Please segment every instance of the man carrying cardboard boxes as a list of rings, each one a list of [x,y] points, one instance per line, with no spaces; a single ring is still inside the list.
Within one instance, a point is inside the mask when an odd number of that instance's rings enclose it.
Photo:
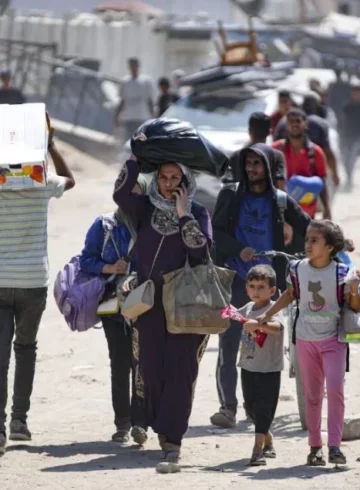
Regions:
[[[5,454],[6,438],[6,425],[7,382],[11,351],[11,343],[14,335],[15,375],[9,439],[19,441],[31,441],[31,434],[26,423],[34,380],[36,356],[36,339],[42,315],[45,310],[49,275],[48,268],[47,237],[48,203],[52,197],[60,198],[64,191],[74,188],[75,183],[74,178],[66,163],[57,150],[53,141],[53,132],[48,119],[48,131],[46,127],[44,104],[27,104],[20,106],[0,106],[0,177],[0,455]],[[48,151],[53,161],[56,175],[47,174],[46,158]]]

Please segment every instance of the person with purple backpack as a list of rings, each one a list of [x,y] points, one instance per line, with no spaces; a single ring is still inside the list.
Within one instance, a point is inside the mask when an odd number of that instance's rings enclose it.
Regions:
[[[147,440],[147,428],[144,421],[143,395],[143,385],[138,366],[138,336],[136,328],[129,326],[118,308],[110,308],[110,312],[99,314],[107,341],[110,359],[112,400],[115,417],[116,432],[112,435],[112,440],[117,443],[123,444],[128,442],[131,428],[131,436],[136,443],[143,447]],[[136,239],[136,232],[125,214],[118,207],[117,211],[98,217],[88,231],[86,238],[85,245],[79,260],[81,271],[87,274],[105,277],[110,279],[107,283],[103,301],[116,295],[117,278],[127,275],[132,248]],[[142,194],[146,192],[146,181],[140,175],[132,191],[137,194]],[[132,370],[132,396],[130,401],[130,374]],[[129,265],[132,271],[135,259]]]

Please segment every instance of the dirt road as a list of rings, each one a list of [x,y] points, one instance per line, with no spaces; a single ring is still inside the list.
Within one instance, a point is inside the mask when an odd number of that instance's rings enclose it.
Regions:
[[[246,465],[252,448],[252,428],[241,421],[243,414],[239,414],[240,422],[234,431],[219,431],[210,426],[209,417],[218,407],[214,372],[217,353],[217,339],[213,338],[202,363],[191,424],[183,448],[183,471],[177,475],[156,475],[154,468],[160,457],[156,437],[152,434],[145,451],[131,446],[120,448],[109,441],[113,428],[110,397],[109,364],[104,335],[101,330],[80,334],[71,333],[58,312],[50,293],[48,307],[40,331],[36,382],[29,423],[34,439],[30,445],[15,445],[10,442],[6,456],[0,460],[0,490],[52,490],[69,489],[106,490],[111,488],[164,490],[170,487],[177,489],[193,488],[197,490],[242,488],[247,489],[331,489],[360,487],[360,463],[355,462],[360,453],[360,441],[343,444],[349,463],[347,470],[338,474],[331,467],[310,469],[304,466],[307,450],[306,433],[300,430],[297,414],[294,383],[284,371],[281,398],[274,428],[278,459],[270,462],[265,469],[249,469]],[[60,201],[51,204],[49,233],[52,280],[61,266],[73,255],[81,250],[86,230],[96,216],[113,208],[111,194],[116,171],[62,145],[62,149],[67,155],[76,174],[77,187]],[[357,173],[357,184],[352,195],[338,194],[335,215],[348,235],[354,238],[360,248],[360,201],[356,199],[360,189],[360,174]],[[360,365],[359,350],[356,346],[352,351],[352,372],[346,377],[347,414],[360,414]]]

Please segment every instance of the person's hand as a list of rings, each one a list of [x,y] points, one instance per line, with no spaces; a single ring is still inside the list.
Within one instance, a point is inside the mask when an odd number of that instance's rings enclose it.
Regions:
[[[126,273],[128,268],[128,263],[122,259],[119,259],[116,263],[112,264],[109,264],[105,265],[102,272],[105,274],[118,275],[122,275]]]
[[[174,196],[176,200],[176,207],[179,218],[181,218],[186,215],[188,214],[189,196],[186,188],[185,185],[180,186],[182,187],[177,188],[174,192]]]
[[[128,269],[128,264],[125,260],[121,259],[119,259],[114,265],[113,263],[114,271],[113,273],[118,275],[122,275],[126,273]]]
[[[340,178],[337,172],[333,172],[332,176],[332,180],[335,187],[338,187],[340,184]]]
[[[351,286],[358,287],[360,283],[360,270],[358,269],[352,271],[352,279],[350,283]]]
[[[244,328],[245,332],[249,333],[253,333],[257,330],[259,329],[259,323],[257,320],[251,319],[253,320],[249,320],[244,324]]]
[[[293,229],[288,223],[284,223],[284,243],[286,246],[290,244],[292,242],[293,236]]]
[[[269,320],[267,313],[265,313],[256,318],[256,319],[258,323],[258,327],[261,327],[261,325],[265,325]]]
[[[331,212],[330,208],[326,208],[325,210],[324,208],[323,216],[324,221],[326,219],[331,220],[332,218]]]
[[[137,157],[133,154],[131,154],[129,159],[134,161],[137,162]]]
[[[254,259],[254,256],[256,252],[255,250],[249,247],[245,247],[240,253],[240,258],[245,262],[249,262]]]

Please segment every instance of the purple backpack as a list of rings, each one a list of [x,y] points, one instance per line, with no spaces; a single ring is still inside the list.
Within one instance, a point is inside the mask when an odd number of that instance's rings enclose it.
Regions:
[[[105,292],[106,279],[101,277],[82,272],[80,268],[80,257],[79,255],[72,258],[58,274],[55,281],[54,288],[54,295],[56,303],[71,330],[80,332],[85,331],[93,327],[100,322],[100,318],[96,314],[99,303]]]

